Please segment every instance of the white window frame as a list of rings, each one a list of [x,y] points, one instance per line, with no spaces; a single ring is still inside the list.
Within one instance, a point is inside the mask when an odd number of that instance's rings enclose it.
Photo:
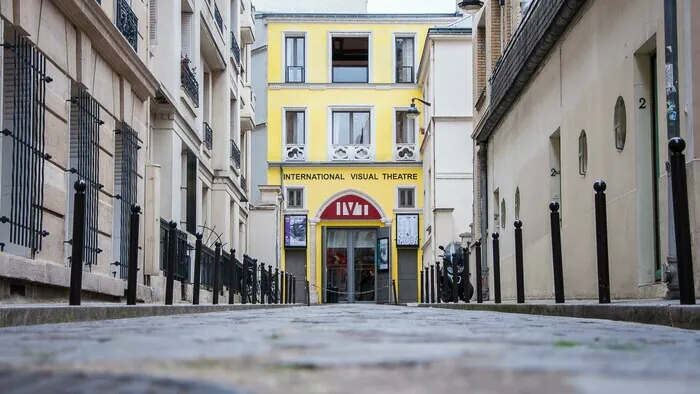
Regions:
[[[302,211],[306,209],[307,205],[307,185],[284,185],[284,195],[285,211]],[[289,207],[288,193],[290,189],[293,190],[302,190],[302,207]]]
[[[404,211],[408,210],[410,211],[414,211],[418,210],[418,185],[397,185],[395,188],[395,209],[398,211]],[[413,190],[413,207],[400,207],[400,194],[401,190]]]
[[[396,124],[398,112],[407,111],[410,107],[393,107],[392,126],[392,149],[393,151],[392,156],[395,161],[398,161],[397,152],[397,141],[396,143],[397,135]],[[416,147],[416,161],[420,160],[419,128],[420,128],[418,119],[414,119],[414,143]]]
[[[286,116],[286,112],[304,112],[304,135],[305,157],[304,161],[308,161],[309,145],[309,125],[310,127],[308,108],[306,107],[297,107],[291,106],[289,107],[283,107],[282,110],[282,156],[283,154],[282,161],[288,161],[286,158],[286,136],[287,132],[286,125],[287,127]],[[288,160],[293,162],[295,160]]]
[[[370,111],[370,147],[371,157],[369,162],[374,162],[376,159],[377,133],[375,105],[329,105],[327,112],[327,160],[333,162],[333,112],[354,111]]]
[[[417,84],[417,79],[418,75],[417,70],[417,65],[419,60],[417,51],[418,45],[418,40],[417,33],[413,32],[396,32],[393,34],[392,45],[392,80],[394,84],[409,85],[411,83],[398,83],[396,76],[396,69],[397,65],[396,60],[396,38],[413,38],[414,47],[413,54],[414,54],[413,65],[413,84]]]
[[[368,38],[368,79],[367,84],[373,83],[373,51],[372,32],[368,31],[359,31],[355,32],[341,31],[329,31],[328,34],[328,74],[328,84],[344,84],[342,83],[333,83],[332,44],[333,37],[351,37]],[[363,83],[352,83],[346,84],[361,84]]]
[[[304,74],[303,83],[308,83],[308,60],[309,50],[307,32],[305,31],[297,31],[285,30],[281,32],[282,36],[282,48],[281,71],[281,83],[300,83],[298,82],[287,82],[286,77],[286,38],[304,38]]]

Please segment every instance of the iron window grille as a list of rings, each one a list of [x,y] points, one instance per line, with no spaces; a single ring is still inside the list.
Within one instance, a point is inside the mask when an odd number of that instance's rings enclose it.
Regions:
[[[193,246],[187,242],[187,234],[176,228],[176,241],[177,245],[176,254],[176,265],[174,275],[174,279],[183,283],[190,283],[190,272],[191,260],[190,251],[194,250]],[[167,277],[167,261],[169,242],[169,238],[170,230],[168,221],[160,218],[160,241],[161,245],[160,256],[160,269]]]
[[[28,248],[32,251],[32,255],[41,250],[43,238],[49,235],[43,228],[44,182],[45,160],[52,157],[46,153],[45,126],[45,110],[46,84],[51,82],[52,78],[46,75],[46,59],[28,39],[14,31],[13,35],[6,31],[6,37],[11,37],[12,41],[4,42],[4,70],[3,74],[4,92],[4,115],[11,117],[4,122],[6,126],[1,133],[5,141],[1,157],[8,154],[6,165],[12,166],[9,177],[10,200],[8,216],[0,216],[0,223],[9,225],[9,234],[2,230],[2,232],[9,235],[9,242]],[[9,183],[3,178],[3,184]]]
[[[245,192],[247,192],[247,181],[245,176],[241,175],[240,179],[240,183],[241,189]]]
[[[239,65],[240,65],[240,49],[239,45],[236,40],[234,32],[232,30],[231,35],[231,48],[232,54],[236,60]]]
[[[212,150],[213,146],[213,131],[210,126],[207,122],[204,122],[204,143],[206,147],[208,150]]]
[[[223,19],[218,8],[218,6],[215,1],[214,6],[214,15],[218,26],[221,33],[223,34],[224,29],[223,26]]]
[[[138,37],[138,19],[131,8],[129,4],[126,0],[116,0],[116,25],[117,27],[135,51],[137,51]]]
[[[136,131],[122,120],[121,127],[116,131],[115,152],[115,192],[118,203],[116,209],[118,209],[117,226],[119,229],[119,255],[120,279],[128,279],[128,255],[130,238],[129,234],[130,224],[131,206],[137,203],[138,153],[138,137]]]
[[[100,119],[100,107],[98,102],[88,93],[84,89],[78,88],[75,96],[71,96],[70,161],[71,184],[79,179],[83,180],[87,183],[86,196],[84,255],[84,263],[90,266],[98,263],[98,254],[102,251],[98,246],[98,232],[99,224],[98,220],[99,194],[104,185],[98,182],[100,178],[99,163],[100,141],[99,137],[100,127],[105,122]]]
[[[396,83],[415,83],[414,76],[414,66],[397,66],[396,69]]]
[[[193,70],[189,66],[190,60],[186,57],[181,60],[181,86],[185,92],[188,97],[193,101],[195,107],[198,108],[199,106],[199,85],[196,77]]]
[[[399,208],[415,208],[415,189],[411,188],[399,188],[399,205],[398,203]]]
[[[240,150],[236,144],[234,140],[231,140],[231,159],[236,169],[240,169],[241,161],[241,154]]]

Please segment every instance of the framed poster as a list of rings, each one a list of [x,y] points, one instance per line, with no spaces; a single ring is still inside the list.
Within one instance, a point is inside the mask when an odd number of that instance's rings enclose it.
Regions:
[[[285,248],[307,248],[307,215],[285,215],[284,220],[284,244]]]
[[[377,271],[385,271],[389,270],[389,238],[378,238],[377,243]]]
[[[396,214],[396,231],[397,247],[419,247],[419,237],[418,214]]]

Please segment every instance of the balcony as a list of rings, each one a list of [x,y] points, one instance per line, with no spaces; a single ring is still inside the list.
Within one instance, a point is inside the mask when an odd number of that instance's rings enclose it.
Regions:
[[[234,140],[231,140],[231,162],[232,166],[236,169],[240,169],[241,163],[241,154],[240,150]]]
[[[220,13],[218,6],[215,1],[214,6],[214,14],[217,25],[222,35],[224,32],[223,19]]]
[[[247,181],[245,177],[246,176],[241,175],[240,178],[240,186],[243,191],[244,191],[246,195],[248,191],[247,186]]]
[[[419,156],[418,148],[416,144],[410,143],[401,143],[396,145],[395,157],[397,161],[414,161],[418,160]]]
[[[370,161],[372,157],[371,150],[371,145],[335,145],[335,143],[332,147],[332,155],[331,160],[336,161]]]
[[[241,40],[243,45],[250,45],[254,43],[255,39],[255,31],[254,12],[254,8],[252,7],[251,0],[241,0],[240,30],[241,34]]]
[[[400,66],[396,68],[396,83],[415,83],[414,74],[414,66]]]
[[[137,51],[138,39],[138,19],[132,10],[129,4],[126,0],[116,0],[116,16],[115,25],[135,51]]]
[[[306,161],[306,146],[303,144],[285,144],[284,161]]]
[[[189,66],[190,60],[186,57],[181,60],[181,88],[185,93],[193,102],[195,107],[199,108],[199,87],[196,76]]]
[[[213,131],[210,126],[207,122],[203,122],[204,128],[204,143],[205,147],[209,150],[212,150],[213,146]]]
[[[255,126],[255,106],[256,96],[252,91],[251,87],[247,85],[243,85],[241,91],[241,118],[240,116],[242,130],[252,130]]]
[[[236,64],[240,66],[240,48],[235,36],[234,32],[231,32],[231,56],[236,60]]]

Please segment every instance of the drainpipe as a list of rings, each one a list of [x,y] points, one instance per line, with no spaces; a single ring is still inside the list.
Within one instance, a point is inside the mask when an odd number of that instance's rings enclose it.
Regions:
[[[693,159],[695,158],[694,146],[694,117],[693,108],[694,104],[693,100],[692,55],[691,16],[692,9],[691,0],[684,0],[684,16],[683,20],[684,34],[684,49],[683,47],[685,69],[684,78],[684,86],[686,93],[686,104],[685,108],[686,116],[686,129],[687,141],[686,157]]]
[[[679,123],[678,74],[677,55],[678,51],[677,38],[677,0],[664,0],[665,57],[666,99],[667,141],[680,135]],[[668,252],[666,266],[664,270],[664,280],[667,284],[666,299],[679,299],[679,286],[677,270],[677,259],[675,251],[675,237],[671,182],[670,163],[666,160],[666,169],[668,176],[667,200],[668,204]]]
[[[481,142],[480,145],[479,155],[480,165],[480,183],[481,215],[481,242],[482,246],[481,251],[482,273],[485,278],[482,289],[488,296],[488,265],[487,261],[488,251],[488,231],[489,227],[488,200],[487,159],[488,142]],[[484,300],[488,300],[488,297],[484,297]],[[477,278],[477,280],[481,280],[481,278]]]

